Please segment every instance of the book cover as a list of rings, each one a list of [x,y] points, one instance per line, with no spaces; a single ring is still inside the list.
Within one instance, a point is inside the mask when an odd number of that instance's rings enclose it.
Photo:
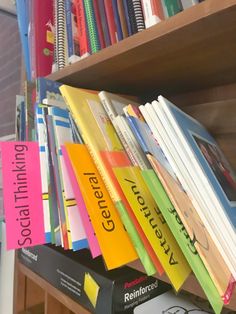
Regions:
[[[29,0],[17,0],[16,3],[17,18],[22,48],[23,52],[25,68],[26,68],[26,72],[27,80],[31,82],[31,76],[30,57],[29,44],[28,37],[29,17]]]
[[[5,215],[7,243],[6,242],[7,249],[13,249],[41,244],[45,243],[44,215],[43,208],[41,182],[39,151],[38,143],[34,142],[1,142],[2,171],[3,193]]]
[[[91,92],[84,90],[63,85],[60,89],[77,124],[79,126],[84,143],[87,145],[95,163],[100,173],[113,200],[116,207],[120,214],[121,219],[123,219],[123,213],[126,211],[124,194],[117,190],[117,185],[107,170],[102,158],[102,152],[108,151],[113,151],[122,152],[123,150],[121,143],[119,143],[117,136],[111,123],[103,108],[98,96],[97,93]],[[97,106],[102,114],[95,121],[95,111],[91,113],[91,109],[95,106]],[[150,264],[150,260],[147,258],[144,266],[146,271],[154,268]],[[129,235],[131,232],[127,223],[127,220],[122,220]],[[106,127],[107,132],[105,140],[101,130],[102,127],[103,131]],[[138,244],[134,244],[135,248],[139,246]],[[106,125],[101,127],[101,124],[105,124]],[[108,140],[108,139],[110,139],[110,145]],[[97,124],[100,123],[100,126]]]
[[[169,226],[171,226],[171,230],[190,266],[197,279],[216,313],[220,313],[223,306],[223,295],[228,287],[230,280],[230,275],[227,271],[227,276],[222,275],[223,279],[221,281],[221,287],[224,287],[226,290],[219,292],[219,283],[217,290],[215,283],[216,280],[213,280],[199,254],[196,248],[196,242],[189,235],[178,213],[167,195],[165,190],[163,186],[155,173],[152,169],[142,170],[142,175],[153,197],[158,205]],[[218,265],[218,271],[222,265]],[[215,261],[217,264],[217,260],[214,260]],[[218,277],[220,277],[220,273]],[[224,282],[228,279],[228,281]]]
[[[36,81],[36,89],[37,93],[36,96],[36,100],[37,102],[45,105],[58,107],[64,109],[66,108],[66,106],[63,98],[60,92],[59,88],[62,84],[63,83],[56,82],[43,77],[39,77]]]
[[[233,271],[232,260],[230,256],[230,251],[221,238],[219,237],[220,233],[215,233],[218,227],[215,223],[213,228],[212,223],[213,219],[207,220],[202,213],[202,209],[205,208],[207,214],[209,214],[210,204],[208,207],[204,207],[205,205],[203,202],[197,202],[191,193],[192,189],[186,184],[181,176],[184,173],[177,167],[181,164],[183,156],[181,155],[181,159],[173,159],[171,154],[167,147],[167,143],[172,148],[177,146],[176,142],[173,147],[173,145],[168,137],[164,137],[160,132],[162,128],[162,125],[158,119],[155,119],[155,122],[147,119],[154,118],[155,114],[155,111],[150,111],[149,118],[148,115],[140,106],[140,108],[149,124],[152,129],[154,135],[157,140],[160,144],[163,151],[166,157],[174,172],[174,176],[177,175],[176,179],[182,185],[182,189],[188,194],[194,207],[192,209],[196,208],[203,225],[207,230],[218,249],[230,272],[234,275]],[[225,293],[224,298],[227,303],[227,298],[231,296],[230,288],[232,291],[233,285],[229,285],[229,286]],[[148,105],[149,109],[153,109],[152,108],[151,104],[146,104],[144,108]],[[176,134],[171,137],[176,139]],[[167,126],[167,122],[165,122],[165,130]],[[178,166],[174,161],[178,160]],[[202,197],[198,200],[202,201]],[[178,156],[175,157],[178,158]]]
[[[44,225],[45,231],[46,243],[52,243],[54,236],[52,235],[53,231],[50,212],[49,193],[50,179],[49,175],[48,154],[49,154],[48,149],[48,144],[46,124],[43,108],[39,106],[36,106],[35,113],[37,136],[39,148],[40,168],[41,175],[42,195],[44,214]]]
[[[164,110],[171,122],[174,129],[176,145],[178,148],[178,153],[182,152],[181,155],[181,161],[184,166],[183,171],[185,171],[185,178],[193,188],[191,192],[189,188],[188,194],[195,191],[194,195],[189,194],[196,198],[196,192],[199,193],[198,200],[203,201],[208,204],[207,209],[199,212],[200,218],[207,220],[206,223],[214,224],[213,231],[221,234],[220,238],[224,240],[229,256],[235,256],[233,248],[235,237],[235,222],[236,220],[234,196],[235,198],[235,175],[215,140],[203,126],[194,119],[184,113],[163,97],[159,97],[160,101],[160,107]],[[234,265],[235,258],[230,258],[229,262]],[[235,274],[235,268],[230,270]],[[223,235],[221,230],[224,230]]]
[[[54,37],[55,35],[55,47],[54,52],[56,55],[57,64],[58,70],[59,70],[65,67],[68,63],[68,50],[67,52],[68,46],[67,40],[66,21],[66,16],[65,1],[63,0],[57,0],[55,8],[54,8],[56,16],[56,23]]]
[[[78,207],[78,209],[82,222],[84,231],[85,231],[92,257],[94,258],[102,254],[101,252],[98,241],[85,204],[75,173],[77,172],[77,166],[79,163],[79,161],[77,149],[77,145],[69,144],[70,143],[65,143],[64,147],[62,147],[64,157],[72,186]]]
[[[119,211],[123,221],[125,221],[124,225],[125,225],[134,246],[142,264],[143,264],[147,274],[151,275],[157,271],[161,275],[163,274],[164,270],[154,250],[150,244],[138,221],[135,216],[131,207],[124,195],[122,199],[126,208],[119,203]],[[101,152],[101,156],[108,172],[109,172],[111,178],[120,194],[121,195],[123,194],[122,190],[118,182],[114,173],[113,168],[120,167],[127,167],[132,165],[125,152],[111,151],[105,151]]]
[[[114,172],[123,191],[139,223],[156,253],[167,275],[176,291],[179,290],[191,272],[191,269],[180,248],[169,228],[160,210],[148,189],[142,177],[140,167],[126,167],[114,168]]]
[[[57,148],[55,140],[55,133],[53,123],[53,118],[49,113],[46,118],[48,137],[49,148],[50,154],[50,171],[51,179],[53,176],[53,183],[55,183],[55,187],[54,191],[56,196],[56,201],[57,207],[54,206],[54,220],[58,215],[58,220],[54,221],[55,229],[54,228],[55,237],[55,241],[60,243],[65,249],[69,249],[69,244],[68,240],[66,220],[65,213],[63,197],[62,190],[63,192],[59,171],[60,171],[58,158],[57,155]],[[56,226],[56,222],[59,224]],[[56,213],[57,210],[57,215]]]
[[[73,144],[77,146],[77,156],[79,156],[79,162],[77,165],[75,174],[81,190],[85,204],[97,237],[104,260],[108,269],[114,269],[130,262],[137,258],[131,242],[119,216],[111,198],[99,173],[88,150],[84,144]]]
[[[53,57],[53,5],[52,1],[44,1],[36,0],[32,2],[30,15],[32,14],[31,22],[31,26],[32,36],[29,38],[30,40],[31,49],[30,50],[33,55],[31,55],[32,61],[35,67],[31,68],[31,72],[32,80],[40,76],[44,77],[51,73],[52,69]]]
[[[230,296],[232,287],[233,279],[229,270],[223,259],[196,211],[196,209],[182,187],[168,161],[158,143],[154,138],[152,133],[146,122],[142,119],[138,119],[138,115],[130,115],[129,118],[133,131],[149,160],[164,188],[173,205],[185,227],[191,240],[192,241],[209,272],[213,281],[215,284],[221,296],[228,295],[228,299]],[[219,274],[219,268],[225,269],[224,274]]]

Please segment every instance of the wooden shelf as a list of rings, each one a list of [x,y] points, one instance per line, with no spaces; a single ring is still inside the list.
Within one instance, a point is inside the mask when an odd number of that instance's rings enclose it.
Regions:
[[[43,289],[45,292],[45,314],[57,313],[59,314],[59,311],[56,311],[56,307],[55,309],[56,304],[54,304],[54,309],[53,312],[51,306],[52,298],[54,298],[57,300],[66,307],[66,308],[74,313],[79,314],[90,314],[90,312],[83,307],[78,303],[57,289],[45,280],[20,263],[18,263],[18,271],[19,271],[28,278],[30,279]]]
[[[236,81],[236,42],[235,38],[236,30],[236,0],[207,0],[202,3],[188,9],[144,31],[127,38],[118,43],[106,48],[55,73],[48,76],[49,79],[56,80],[72,86],[77,86],[96,89],[100,90],[104,88],[111,91],[140,95],[149,93],[155,90],[163,94],[172,94],[201,89],[212,86],[227,84]]]

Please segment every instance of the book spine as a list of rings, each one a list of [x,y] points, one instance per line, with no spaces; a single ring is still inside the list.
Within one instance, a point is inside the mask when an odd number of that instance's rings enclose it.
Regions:
[[[169,18],[170,17],[180,12],[181,10],[182,12],[182,7],[178,0],[164,0],[163,3],[164,1],[164,6],[166,7]]]
[[[100,50],[100,44],[97,29],[97,27],[95,23],[95,16],[93,4],[92,0],[85,0],[83,1],[84,7],[85,15],[88,33],[88,37],[89,37],[91,53],[94,53]]]
[[[86,22],[85,13],[84,9],[83,0],[75,0],[76,11],[78,30],[78,37],[80,53],[80,57],[82,58],[88,56],[90,53],[89,45],[86,28]]]
[[[138,32],[136,21],[134,9],[133,2],[132,0],[127,0],[128,9],[128,13],[131,27],[132,34],[134,34]]]
[[[99,11],[101,19],[102,26],[104,37],[106,47],[110,46],[111,44],[111,40],[109,32],[108,24],[106,15],[105,8],[104,0],[97,0],[98,2]]]
[[[162,7],[161,8],[163,17],[162,15],[162,18],[160,13],[153,4],[156,1],[154,0],[142,0],[142,6],[144,14],[145,26],[147,28],[148,28],[160,22],[164,17]]]
[[[68,57],[72,56],[74,53],[73,41],[72,24],[72,17],[71,19],[72,13],[72,4],[71,0],[65,0],[65,8],[66,26],[67,39],[68,53]]]
[[[145,28],[145,24],[143,14],[142,5],[140,0],[132,0],[134,10],[135,22],[136,20],[137,30],[138,32],[144,30]]]
[[[105,9],[108,25],[109,32],[111,41],[111,44],[115,44],[118,40],[117,32],[114,15],[113,11],[112,2],[111,0],[104,0]]]
[[[112,0],[112,4],[113,12],[115,20],[116,27],[117,33],[117,37],[118,41],[121,41],[123,39],[123,35],[121,27],[120,17],[119,16],[117,0]]]
[[[128,28],[126,20],[124,8],[123,1],[117,1],[117,7],[120,21],[123,37],[124,38],[128,37],[129,36],[128,33]]]
[[[94,0],[93,2],[94,8],[94,10],[96,22],[98,33],[99,40],[101,48],[102,49],[106,47],[106,45],[103,31],[102,22],[99,10],[99,5],[98,0]]]

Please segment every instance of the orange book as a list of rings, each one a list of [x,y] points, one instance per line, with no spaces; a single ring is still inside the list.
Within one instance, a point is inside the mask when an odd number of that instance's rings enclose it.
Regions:
[[[137,259],[138,258],[128,235],[124,228],[113,202],[97,169],[87,149],[86,145],[82,144],[65,144],[66,149],[71,160],[75,173],[76,178],[80,187],[86,207],[96,234],[104,260],[108,269],[114,269]]]

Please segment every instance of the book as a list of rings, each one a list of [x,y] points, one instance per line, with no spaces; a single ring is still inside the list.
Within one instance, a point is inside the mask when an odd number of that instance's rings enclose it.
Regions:
[[[145,25],[146,28],[148,28],[156,24],[165,19],[163,10],[161,0],[142,0],[142,5],[144,17]]]
[[[107,47],[111,45],[111,40],[109,32],[107,17],[106,15],[105,8],[104,0],[96,0],[94,1],[98,3],[99,12],[101,19],[101,23],[104,36],[105,44],[106,48]]]
[[[77,27],[76,12],[73,0],[66,0],[65,3],[65,15],[66,27],[67,47],[68,63],[70,64],[80,60],[79,46],[77,32]]]
[[[133,166],[131,167],[119,167],[114,168],[114,172],[119,183],[139,223],[142,228],[161,263],[175,290],[178,291],[188,277],[191,272],[191,269],[180,248],[168,226],[158,206],[153,198],[142,177],[140,168]]]
[[[105,14],[106,12],[107,23],[109,31],[110,36],[111,44],[115,44],[118,41],[117,30],[115,22],[114,14],[112,5],[112,1],[108,0],[104,0]]]
[[[131,242],[119,216],[112,200],[98,171],[88,150],[84,144],[71,144],[76,146],[77,157],[79,155],[79,162],[75,170],[75,175],[80,187],[81,192],[97,238],[107,269],[114,269],[137,259],[137,255],[136,255]],[[67,148],[69,147],[67,143]]]
[[[124,5],[123,6],[123,1],[117,1],[117,6],[119,17],[121,27],[123,38],[125,38],[129,36],[128,33],[128,28],[125,16]]]
[[[105,48],[106,46],[104,33],[102,25],[103,22],[99,11],[99,4],[98,0],[94,0],[96,1],[93,1],[94,9],[95,18],[97,27],[98,35],[101,49]]]
[[[180,12],[181,10],[182,12],[182,7],[181,3],[177,0],[164,0],[162,1],[164,10],[166,9],[168,16],[169,17],[170,17]]]
[[[91,54],[90,53],[89,38],[88,40],[86,25],[85,11],[84,7],[83,0],[75,0],[74,2],[76,10],[77,24],[78,34],[78,38],[80,53],[80,57],[82,58],[86,57]]]
[[[145,25],[143,13],[141,0],[132,0],[134,12],[135,19],[137,27],[137,30],[138,32],[143,30],[145,29]]]
[[[63,154],[66,164],[67,169],[69,174],[76,201],[78,206],[78,209],[82,223],[81,233],[83,229],[84,229],[92,256],[94,258],[102,254],[101,252],[98,241],[85,204],[78,182],[75,175],[77,167],[79,161],[77,153],[77,146],[66,143],[62,148]]]
[[[56,42],[55,49],[57,65],[58,70],[59,70],[65,67],[68,63],[67,41],[66,22],[66,18],[65,1],[63,0],[57,0],[56,3],[56,7],[54,8],[56,16],[56,22],[55,29],[56,31],[54,37],[55,35]]]
[[[208,231],[211,237],[217,246],[218,249],[228,266],[234,277],[233,268],[230,261],[231,260],[228,255],[230,253],[229,248],[227,254],[227,247],[222,240],[222,237],[220,240],[219,234],[216,236],[217,225],[212,226],[213,219],[207,220],[202,213],[202,212],[207,214],[210,207],[204,207],[205,205],[202,198],[199,198],[200,202],[197,202],[192,193],[194,186],[189,187],[183,179],[183,174],[184,168],[180,170],[178,167],[182,162],[183,156],[182,154],[180,159],[177,154],[175,157],[177,158],[173,159],[173,158],[169,150],[168,151],[167,143],[171,145],[172,149],[174,147],[169,138],[166,135],[164,139],[162,134],[160,133],[162,126],[161,122],[157,118],[155,115],[155,111],[152,110],[152,105],[147,104],[143,107],[141,106],[140,108],[153,133],[153,134],[159,143],[167,159],[183,188],[185,190],[197,211],[204,225]],[[151,108],[152,112],[145,112],[145,107],[147,106]],[[202,208],[206,208],[204,212],[202,210]],[[175,140],[177,135],[174,135]],[[178,159],[178,164],[175,163]],[[155,118],[155,120],[151,120]],[[166,129],[166,123],[165,126]]]
[[[52,69],[53,57],[53,9],[53,1],[43,1],[37,0],[30,3],[29,16],[30,14],[30,31],[29,40],[31,64],[31,78],[34,79],[41,76],[42,77],[46,76],[51,73]]]
[[[26,72],[27,80],[31,82],[31,74],[30,59],[29,44],[28,37],[29,17],[29,0],[17,0],[16,3],[17,18],[19,31],[22,48],[23,52],[25,68],[26,68]]]
[[[112,171],[108,171],[102,157],[102,153],[117,151],[123,152],[122,146],[103,107],[97,94],[93,92],[67,86],[63,85],[60,89],[63,96],[64,96],[73,117],[80,129],[82,138],[87,146],[100,173],[119,213],[123,223],[133,242],[136,251],[139,255],[139,257],[143,264],[145,269],[148,274],[155,272],[155,268],[147,253],[143,247],[142,243],[137,235],[134,237],[132,234],[135,229],[130,230],[130,225],[132,226],[132,222],[127,214],[127,210],[125,204],[127,201],[121,189],[117,189],[118,183],[112,175]],[[96,112],[102,113],[95,120]],[[93,111],[91,110],[95,107],[99,108]]]
[[[100,44],[97,27],[95,18],[95,14],[94,10],[93,1],[91,0],[83,0],[84,8],[85,15],[88,32],[88,36],[90,43],[91,54],[92,53],[94,53],[100,50]]]
[[[170,120],[179,140],[179,147],[182,152],[182,159],[191,173],[190,177],[196,185],[202,199],[209,200],[210,208],[208,206],[208,212],[212,210],[210,221],[215,221],[215,225],[219,228],[220,224],[225,229],[223,236],[230,241],[227,244],[231,243],[233,245],[235,238],[235,231],[236,219],[235,210],[236,206],[234,201],[236,193],[236,177],[234,172],[214,139],[210,134],[200,123],[183,112],[163,97],[159,97],[160,104],[167,116]],[[234,251],[231,245],[231,255]],[[233,259],[231,263],[235,260]]]
[[[131,29],[132,34],[134,34],[138,32],[138,31],[135,15],[133,3],[133,0],[127,0],[127,3],[128,13]]]
[[[128,4],[127,0],[124,0],[122,1],[125,15],[126,23],[127,24],[128,36],[130,36],[134,33],[132,33],[131,22],[129,15],[128,8]]]
[[[49,194],[50,179],[49,175],[48,154],[49,154],[48,147],[47,130],[43,107],[37,106],[36,105],[35,112],[36,127],[37,133],[37,138],[39,147],[40,169],[41,175],[42,195],[44,215],[44,225],[45,231],[46,243],[50,243],[53,242],[54,235],[52,235],[53,231],[50,211]]]
[[[121,41],[123,38],[123,33],[122,31],[120,18],[118,8],[118,1],[116,0],[112,0],[112,5],[113,11],[115,22],[117,33],[117,41]]]
[[[220,295],[229,299],[232,292],[233,280],[231,273],[225,262],[211,238],[200,218],[195,207],[182,187],[168,161],[160,147],[157,141],[153,136],[151,131],[146,122],[142,118],[138,118],[138,115],[129,115],[129,121],[133,131],[149,160],[152,167],[166,192],[166,196],[173,205],[174,210],[178,213],[178,217],[186,229],[186,233],[202,259]],[[158,197],[158,189],[154,189],[153,197],[157,196],[157,204],[162,199]],[[163,213],[166,208],[171,208],[169,204],[164,207],[160,207]],[[224,274],[219,274],[219,269],[225,269]],[[131,114],[131,110],[126,110],[126,114]],[[148,180],[148,186],[153,188],[154,184],[150,185]],[[201,278],[201,283],[206,281]],[[168,214],[166,218],[168,223]],[[173,232],[173,223],[171,223],[172,227]]]

